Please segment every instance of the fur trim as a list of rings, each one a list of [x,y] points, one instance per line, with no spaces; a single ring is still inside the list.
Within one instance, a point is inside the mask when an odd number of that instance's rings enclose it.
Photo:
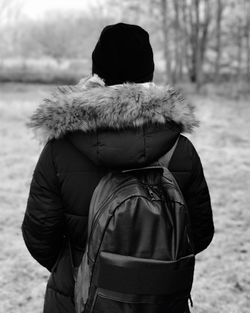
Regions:
[[[121,85],[105,86],[104,83],[98,76],[94,76],[81,80],[78,85],[58,87],[54,94],[50,97],[44,100],[31,117],[28,126],[37,131],[40,140],[45,141],[63,136],[67,132],[79,130],[86,132],[104,128],[121,129],[132,127],[137,127],[148,124],[165,124],[170,121],[172,121],[179,125],[182,132],[192,132],[193,128],[199,125],[194,115],[194,107],[185,101],[181,95],[170,86],[157,86],[153,83],[139,84],[134,84],[128,83]]]

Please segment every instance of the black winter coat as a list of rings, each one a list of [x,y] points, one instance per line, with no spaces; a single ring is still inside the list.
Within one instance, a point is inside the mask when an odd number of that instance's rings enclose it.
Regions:
[[[122,169],[139,167],[151,164],[168,152],[181,132],[190,132],[197,124],[192,107],[171,87],[160,87],[153,84],[129,84],[106,87],[98,77],[94,76],[73,87],[61,87],[50,98],[45,100],[33,115],[30,123],[31,127],[35,128],[41,139],[47,142],[37,163],[31,184],[27,207],[22,226],[24,240],[32,256],[51,272],[46,291],[44,313],[74,313],[74,289],[73,270],[80,262],[84,251],[87,233],[88,209],[92,194],[101,177],[112,169]],[[190,213],[195,249],[197,254],[206,248],[212,240],[214,230],[209,193],[198,154],[190,141],[181,135],[169,166],[177,181],[185,197]]]

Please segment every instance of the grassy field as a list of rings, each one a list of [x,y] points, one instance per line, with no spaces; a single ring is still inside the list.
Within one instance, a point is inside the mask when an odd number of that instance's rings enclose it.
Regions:
[[[210,248],[197,257],[195,277],[192,296],[194,304],[192,313],[250,313],[250,307],[250,177],[250,109],[249,100],[232,100],[217,96],[212,92],[205,96],[190,95],[190,101],[194,102],[197,108],[197,113],[201,121],[201,127],[190,137],[201,157],[205,173],[210,189],[215,221],[216,233]],[[2,84],[0,88],[0,138],[1,142],[0,157],[0,244],[1,248],[0,259],[0,313],[42,313],[43,299],[48,272],[32,259],[25,247],[21,235],[20,229],[26,204],[32,172],[41,149],[38,145],[30,131],[25,128],[25,123],[29,115],[34,109],[42,98],[51,90],[50,86]]]

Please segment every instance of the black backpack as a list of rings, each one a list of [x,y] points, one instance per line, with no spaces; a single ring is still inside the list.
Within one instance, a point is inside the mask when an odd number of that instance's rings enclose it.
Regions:
[[[188,210],[179,187],[173,176],[167,168],[170,159],[176,146],[177,141],[171,151],[160,160],[157,166],[148,167],[120,172],[110,173],[101,179],[93,194],[89,211],[88,240],[86,250],[77,274],[75,288],[75,305],[77,313],[181,313],[188,312],[188,300],[192,286],[195,260],[193,246],[190,236],[190,226]]]

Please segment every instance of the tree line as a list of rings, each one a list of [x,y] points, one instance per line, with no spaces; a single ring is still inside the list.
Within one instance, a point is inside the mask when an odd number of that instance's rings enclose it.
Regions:
[[[109,0],[109,6],[117,13],[120,8],[121,18],[128,16],[131,22],[135,21],[147,25],[153,35],[156,35],[160,43],[165,64],[165,76],[167,80],[173,83],[184,79],[185,75],[192,82],[196,83],[198,88],[205,81],[209,80],[218,83],[222,80],[239,80],[246,79],[250,82],[250,0],[146,0],[142,1],[136,0],[124,0],[122,7],[117,0]]]
[[[37,58],[46,56],[55,59],[59,64],[63,59],[89,58],[94,45],[103,26],[107,24],[122,21],[141,25],[149,31],[154,50],[161,66],[160,70],[164,75],[165,81],[174,83],[188,79],[199,87],[206,81],[218,83],[223,80],[239,81],[244,80],[250,81],[250,0],[122,0],[104,0],[92,8],[90,13],[69,12],[59,13],[52,12],[47,14],[46,18],[38,20],[20,18],[22,9],[12,4],[19,0],[0,0],[0,55],[2,62],[7,57]]]

